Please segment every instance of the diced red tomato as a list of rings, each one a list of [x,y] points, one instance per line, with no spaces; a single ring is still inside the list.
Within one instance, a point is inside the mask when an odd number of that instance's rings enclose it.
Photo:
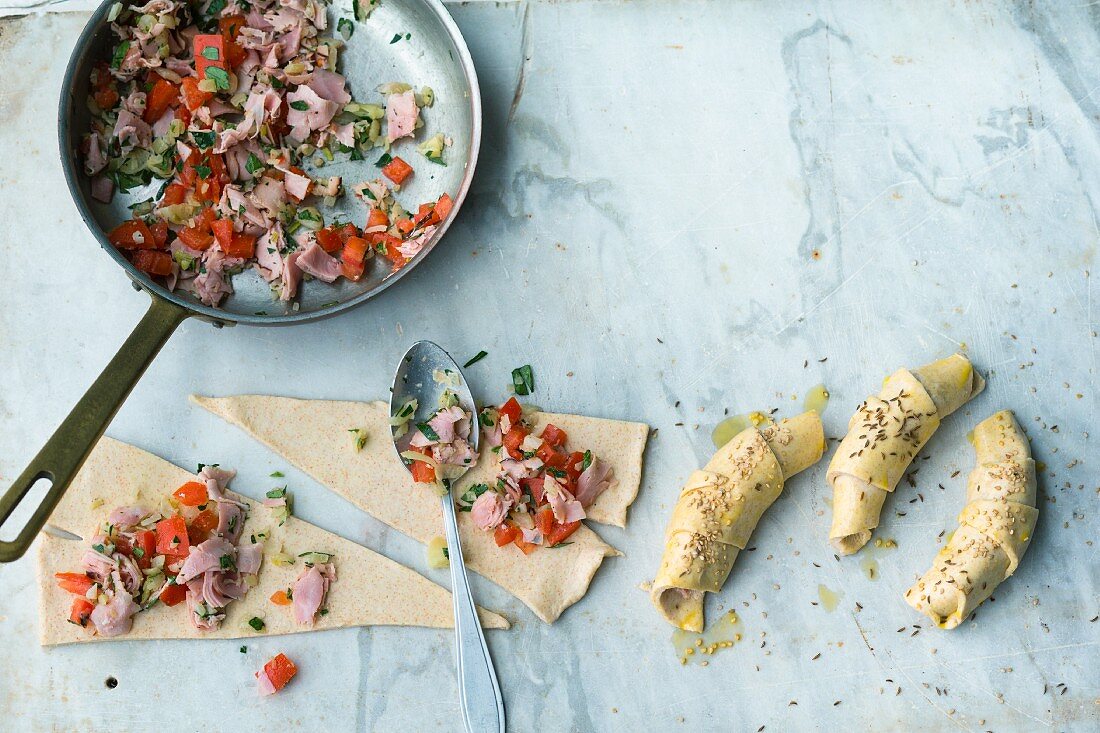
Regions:
[[[435,203],[426,203],[420,205],[414,220],[415,227],[422,227],[437,224],[440,220],[435,209]]]
[[[343,245],[338,233],[331,227],[326,227],[317,231],[315,236],[317,242],[325,252],[330,253],[340,249]]]
[[[281,652],[264,665],[263,671],[276,691],[280,690],[293,678],[297,671],[296,664],[283,654]]]
[[[444,193],[437,201],[435,207],[435,212],[439,220],[440,221],[445,220],[452,210],[453,208],[453,202],[448,194]]]
[[[169,253],[160,251],[150,250],[142,250],[134,253],[132,261],[134,265],[138,270],[154,276],[166,276],[171,274],[173,270],[173,258]]]
[[[180,91],[181,98],[187,110],[193,112],[213,98],[213,93],[204,91],[199,88],[197,78],[188,76],[182,79]]]
[[[381,169],[382,173],[393,182],[399,185],[403,183],[413,172],[413,168],[400,157],[394,156],[390,162]]]
[[[180,183],[172,183],[167,186],[160,202],[160,206],[168,206],[183,203],[186,199],[188,191],[188,187]]]
[[[68,592],[83,596],[94,585],[94,581],[82,573],[55,573],[55,577],[58,581],[59,587]]]
[[[520,480],[520,484],[521,488],[525,489],[531,494],[536,506],[543,502],[545,493],[544,486],[544,478],[525,478]]]
[[[517,527],[517,535],[513,541],[513,542],[525,555],[529,555],[537,549],[538,549],[538,545],[526,542],[523,538],[521,530],[520,532]]]
[[[192,507],[198,506],[208,501],[208,491],[205,483],[197,481],[189,481],[184,484],[174,491],[172,495],[181,505]]]
[[[206,509],[198,514],[192,521],[188,529],[188,535],[192,544],[199,544],[209,538],[212,532],[217,528],[219,520],[216,512],[212,509]]]
[[[219,219],[211,222],[211,230],[215,238],[223,250],[231,245],[234,233],[233,222],[229,219]]]
[[[580,452],[573,452],[570,455],[565,467],[565,469],[571,481],[575,482],[579,477],[583,471],[584,454]]]
[[[286,606],[291,605],[292,601],[286,590],[279,590],[272,594],[269,599],[272,603],[281,606]]]
[[[549,534],[553,528],[554,524],[554,515],[551,507],[547,505],[538,510],[535,516],[535,524],[537,529],[545,536]]]
[[[518,527],[510,522],[505,522],[498,526],[494,532],[494,541],[498,547],[502,547],[514,542],[515,539],[522,536]]]
[[[194,57],[196,74],[199,82],[207,78],[206,70],[211,67],[216,67],[225,71],[229,70],[228,62],[226,56],[225,37],[220,34],[196,34],[193,40]]]
[[[161,118],[169,108],[179,102],[180,94],[179,87],[161,76],[155,74],[156,80],[146,96],[146,106],[143,116],[145,122],[152,124]]]
[[[167,245],[168,233],[169,230],[167,222],[160,220],[151,226],[150,229],[157,247],[159,249],[165,249]]]
[[[421,483],[434,483],[436,480],[435,468],[422,461],[417,460],[412,462],[410,467],[414,482]],[[421,449],[411,446],[410,450],[422,453],[427,455],[427,449]]]
[[[188,247],[194,250],[204,251],[213,245],[214,241],[213,235],[199,226],[183,228],[178,234],[179,239]]]
[[[508,416],[511,425],[514,426],[518,425],[522,416],[522,408],[514,396],[512,397],[498,409],[501,416]]]
[[[109,111],[114,108],[120,99],[116,84],[105,61],[98,63],[94,74],[94,88],[93,97],[96,103],[101,109]]]
[[[394,225],[402,235],[408,235],[413,230],[415,226],[411,218],[400,218],[395,221]]]
[[[547,424],[541,434],[542,439],[552,447],[560,447],[567,441],[567,433],[552,424]]]
[[[237,41],[241,28],[246,26],[246,18],[240,14],[219,18],[219,30],[225,41],[226,59],[232,69],[239,66],[247,56],[247,52]]]
[[[535,452],[537,456],[546,466],[556,469],[563,469],[566,465],[568,458],[566,454],[557,450],[544,441],[543,441]]]
[[[157,245],[153,234],[147,225],[142,220],[134,219],[125,222],[114,228],[108,235],[109,242],[117,248],[130,250],[155,249]]]
[[[389,225],[389,219],[385,212],[377,208],[371,208],[367,219],[366,228],[371,228],[379,226],[388,227]]]
[[[547,547],[551,547],[562,542],[574,533],[579,527],[581,523],[580,520],[562,524],[556,522],[550,532],[544,534],[544,541]]]
[[[255,252],[256,235],[241,233],[235,233],[228,247],[223,246],[223,250],[227,256],[238,258],[249,258],[253,256]]]
[[[185,557],[189,554],[190,544],[186,523],[181,515],[174,515],[156,523],[156,553],[173,557]]]
[[[186,594],[186,586],[173,583],[164,587],[159,597],[160,602],[169,607],[174,606],[185,600]]]
[[[143,569],[150,568],[152,561],[155,552],[156,538],[156,533],[152,530],[144,530],[135,534],[131,549],[131,553],[135,558],[138,565]],[[140,550],[140,552],[134,552],[134,550]]]
[[[514,425],[503,437],[503,444],[509,456],[516,460],[522,460],[523,454],[520,447],[529,432],[521,425]]]
[[[78,597],[73,599],[70,611],[69,622],[77,625],[83,627],[87,625],[91,613],[96,606],[84,597]]]
[[[385,257],[393,262],[395,270],[404,265],[408,260],[398,248],[402,241],[391,234],[381,233],[383,234],[372,235],[376,237],[375,245]]]
[[[364,258],[370,246],[366,239],[356,236],[348,237],[341,254],[342,274],[352,281],[358,280],[363,274],[365,270]]]

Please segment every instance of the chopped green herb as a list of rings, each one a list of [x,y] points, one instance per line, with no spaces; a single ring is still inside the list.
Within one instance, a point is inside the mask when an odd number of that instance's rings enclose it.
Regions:
[[[265,166],[261,159],[253,153],[250,153],[245,167],[248,172],[253,175],[259,171],[263,170]]]
[[[192,139],[200,149],[208,149],[212,147],[216,139],[216,134],[212,131],[191,130],[190,133]]]
[[[590,467],[593,461],[593,457],[590,450],[586,450],[583,457],[582,466],[582,471]]]
[[[470,511],[472,505],[477,498],[490,489],[485,483],[479,483],[471,486],[463,493],[459,499],[459,511]]]
[[[208,66],[205,70],[205,77],[214,82],[218,90],[226,91],[230,89],[230,82],[228,74],[224,69],[216,66]]]
[[[375,163],[375,166],[379,167],[383,167],[389,164],[392,160],[392,156],[388,153],[383,153]]]
[[[284,487],[271,490],[265,493],[267,498],[284,498],[287,493],[287,487]]]
[[[219,562],[221,569],[226,570],[231,570],[235,568],[235,563],[233,559],[230,555],[226,554],[227,555],[223,555],[219,558]]]
[[[517,395],[528,395],[532,393],[534,389],[534,383],[532,367],[529,365],[524,365],[512,371],[512,381]]]
[[[207,46],[201,51],[201,55],[206,59],[216,61],[220,60],[219,49],[215,46]]]
[[[246,654],[247,652],[247,646],[241,646],[239,650],[241,652],[239,653]]]
[[[481,360],[487,356],[487,352],[481,349],[478,354],[473,357],[464,364],[462,368],[467,368]]]
[[[123,60],[127,54],[130,48],[130,41],[123,41],[115,48],[111,62],[111,67],[115,69],[119,69]]]
[[[279,478],[284,477],[284,473],[280,471],[275,471],[270,474],[270,477],[274,477]]]
[[[354,445],[356,452],[360,452],[367,441],[367,432],[358,428],[354,428],[347,431],[355,436]]]
[[[355,30],[354,25],[350,19],[344,18],[339,18],[337,25],[337,29],[345,40],[349,40],[352,36]]]
[[[437,432],[426,422],[417,423],[417,428],[427,439],[434,441],[439,442],[440,438]]]
[[[133,556],[139,559],[143,558],[145,556],[145,552],[143,548],[139,547],[133,547],[131,551],[132,551]]]
[[[289,106],[293,109],[299,111],[309,111],[309,105],[307,102],[300,100],[296,100],[289,103]]]
[[[402,35],[398,33],[393,36],[390,42],[391,45],[396,43],[402,40]]]
[[[264,630],[265,626],[265,622],[261,618],[257,617],[254,617],[249,620],[248,624],[257,632]]]
[[[560,542],[554,545],[550,545],[548,549],[556,549],[567,546],[573,544],[573,541],[567,542]]]
[[[208,178],[211,174],[212,170],[209,166],[202,165],[198,165],[193,167],[196,174],[199,178],[204,180]]]

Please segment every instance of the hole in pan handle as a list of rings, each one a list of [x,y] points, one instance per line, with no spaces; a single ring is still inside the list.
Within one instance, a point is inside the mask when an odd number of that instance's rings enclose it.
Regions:
[[[2,528],[37,481],[44,478],[52,483],[41,503],[12,541],[0,541],[0,562],[12,562],[24,554],[46,522],[74,477],[128,395],[158,352],[177,327],[189,314],[189,310],[153,295],[149,309],[115,356],[24,471],[0,499],[0,528]]]

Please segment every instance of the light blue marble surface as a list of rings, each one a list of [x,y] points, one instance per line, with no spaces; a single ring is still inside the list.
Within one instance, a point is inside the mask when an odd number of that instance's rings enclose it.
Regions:
[[[1100,5],[1080,3],[929,2],[916,3],[580,2],[451,5],[477,62],[487,108],[484,152],[472,196],[445,242],[423,265],[377,301],[339,318],[292,330],[226,329],[187,322],[156,361],[108,432],[181,463],[220,462],[238,467],[237,489],[257,496],[275,469],[286,471],[301,517],[364,543],[446,585],[446,572],[426,569],[422,548],[357,511],[234,430],[187,404],[187,393],[275,392],[309,398],[382,398],[396,359],[414,339],[433,338],[463,360],[483,348],[491,354],[468,374],[484,400],[503,396],[512,367],[531,362],[539,385],[533,401],[549,409],[646,421],[660,431],[648,449],[644,485],[627,530],[596,529],[627,556],[606,561],[586,597],[550,628],[496,586],[473,578],[478,599],[516,620],[513,630],[489,634],[514,731],[840,730],[1093,731],[1100,720],[1100,577],[1096,542],[1099,480],[1088,434],[1097,430],[1097,329],[1092,286],[1100,192]],[[36,643],[37,604],[30,561],[0,568],[0,729],[24,730],[300,730],[457,731],[460,727],[448,631],[382,628],[252,640],[243,656],[237,642],[162,642],[42,650]],[[712,450],[708,433],[726,409],[798,411],[808,388],[823,381],[832,393],[826,432],[839,438],[852,408],[891,370],[947,354],[963,346],[989,378],[988,390],[938,431],[916,476],[888,502],[880,536],[896,538],[900,550],[878,554],[879,578],[866,578],[859,557],[836,561],[826,543],[829,518],[823,463],[794,481],[766,516],[716,602],[742,614],[745,640],[703,666],[680,667],[664,625],[637,586],[656,571],[664,524],[681,482]],[[62,69],[84,16],[57,15],[0,24],[0,353],[0,485],[13,479],[118,347],[147,304],[86,233],[64,188],[52,120]],[[931,628],[901,600],[903,590],[932,561],[939,531],[953,529],[972,455],[964,437],[977,421],[1004,407],[1016,410],[1044,464],[1040,528],[1024,564],[971,623],[949,634]],[[255,696],[251,672],[280,649],[302,662],[293,689],[271,700]],[[834,612],[817,605],[819,583],[844,595]]]

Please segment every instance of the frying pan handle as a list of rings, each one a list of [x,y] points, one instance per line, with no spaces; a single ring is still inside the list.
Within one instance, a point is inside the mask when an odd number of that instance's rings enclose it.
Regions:
[[[134,386],[169,337],[189,313],[185,309],[154,295],[149,309],[119,351],[16,481],[0,499],[0,528],[5,523],[34,484],[40,479],[49,479],[51,485],[45,497],[14,541],[0,541],[0,562],[11,562],[22,556],[46,522],[72,480]]]

